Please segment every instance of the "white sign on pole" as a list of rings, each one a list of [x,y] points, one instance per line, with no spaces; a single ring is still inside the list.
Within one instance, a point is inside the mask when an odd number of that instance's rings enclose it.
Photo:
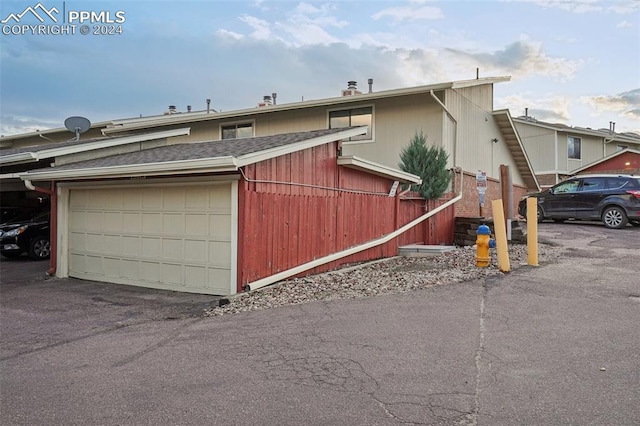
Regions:
[[[485,171],[481,171],[479,170],[476,174],[476,186],[479,196],[479,202],[481,205],[484,204],[485,200],[485,195],[487,187],[487,176]]]

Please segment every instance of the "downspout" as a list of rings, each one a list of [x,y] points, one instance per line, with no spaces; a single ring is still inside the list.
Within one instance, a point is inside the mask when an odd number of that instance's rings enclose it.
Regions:
[[[368,242],[303,264],[298,266],[264,278],[260,279],[248,284],[244,287],[245,291],[252,291],[269,285],[306,271],[360,252],[386,243],[396,237],[417,225],[427,219],[461,200],[463,192],[463,171],[459,168],[454,168],[454,171],[460,171],[460,187],[458,195],[444,204],[412,221],[393,232],[374,240]]]
[[[49,195],[50,201],[50,258],[49,269],[46,274],[53,277],[56,273],[57,257],[57,201],[56,186],[55,182],[51,182],[52,189],[48,189],[34,186],[30,180],[24,180],[25,186],[30,190],[31,190]]]
[[[457,132],[458,127],[458,123],[457,121],[447,108],[442,102],[435,94],[433,90],[430,90],[430,94],[433,99],[438,103],[447,115],[454,123],[454,135],[453,142],[454,146],[452,163],[454,164],[454,168],[457,163],[458,159],[458,130]]]

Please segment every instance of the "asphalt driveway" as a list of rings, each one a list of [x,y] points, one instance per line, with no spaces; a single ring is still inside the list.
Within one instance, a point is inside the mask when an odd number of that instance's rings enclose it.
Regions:
[[[407,293],[359,299],[309,303],[275,309],[209,318],[200,316],[201,309],[216,300],[208,296],[185,295],[72,280],[43,279],[47,264],[0,261],[1,377],[0,422],[12,425],[142,425],[146,424],[327,425],[465,424],[470,425],[636,425],[640,416],[640,256],[640,228],[609,230],[596,224],[544,224],[540,226],[542,236],[566,247],[565,254],[554,263],[538,267],[522,267],[508,275]]]

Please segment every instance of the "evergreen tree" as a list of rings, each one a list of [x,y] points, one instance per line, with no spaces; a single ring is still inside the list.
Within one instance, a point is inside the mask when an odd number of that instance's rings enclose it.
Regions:
[[[443,147],[427,146],[425,135],[421,132],[415,134],[408,145],[403,149],[400,155],[401,161],[399,165],[401,170],[422,177],[422,184],[418,185],[412,185],[410,189],[417,190],[426,200],[436,199],[442,196],[448,188],[451,179],[451,175],[447,168],[448,154]]]

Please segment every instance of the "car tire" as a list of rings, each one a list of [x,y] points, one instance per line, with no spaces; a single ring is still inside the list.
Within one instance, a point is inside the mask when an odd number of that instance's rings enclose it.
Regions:
[[[50,258],[50,242],[48,238],[44,237],[35,237],[31,242],[29,248],[28,254],[31,259],[36,260],[42,260]]]
[[[556,218],[552,220],[556,223],[563,223],[567,220],[565,219],[560,218]]]
[[[621,208],[616,206],[612,206],[605,209],[602,215],[602,221],[604,225],[608,228],[613,229],[619,229],[623,228],[627,225],[628,221],[625,211]]]
[[[630,222],[632,226],[636,227],[640,227],[640,221],[635,220],[631,220]]]

